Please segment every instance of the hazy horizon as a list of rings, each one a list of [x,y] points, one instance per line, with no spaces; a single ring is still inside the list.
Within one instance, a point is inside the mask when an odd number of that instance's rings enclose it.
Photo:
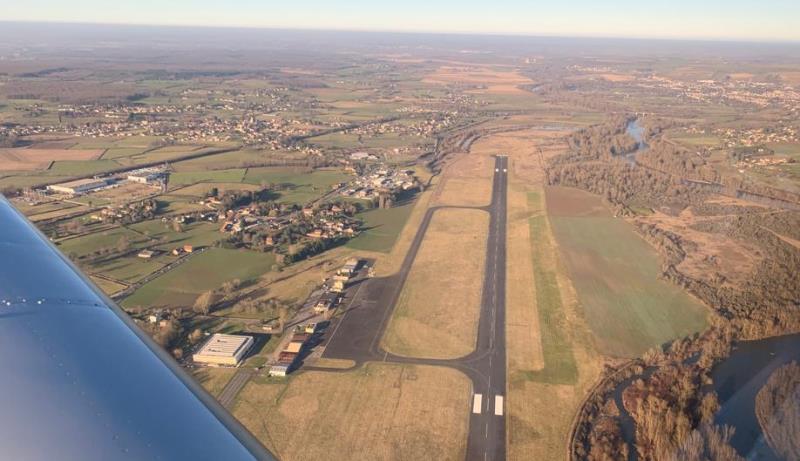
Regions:
[[[511,0],[501,0],[489,8],[475,0],[458,3],[448,0],[433,3],[415,0],[389,5],[350,0],[333,3],[313,0],[301,6],[281,4],[263,4],[249,0],[238,0],[222,5],[213,2],[180,0],[163,4],[149,0],[142,2],[116,2],[112,5],[92,0],[78,4],[64,4],[50,0],[35,0],[6,6],[3,21],[25,22],[245,28],[428,33],[521,36],[745,41],[768,42],[800,42],[800,31],[794,18],[800,17],[800,3],[777,0],[756,5],[742,0],[697,3],[681,0],[665,4],[620,0],[599,5],[587,0],[572,0],[558,4],[537,4]]]

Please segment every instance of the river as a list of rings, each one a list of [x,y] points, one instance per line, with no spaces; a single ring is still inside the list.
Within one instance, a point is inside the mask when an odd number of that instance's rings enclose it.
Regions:
[[[780,460],[764,441],[761,428],[755,414],[755,399],[758,392],[776,369],[794,360],[800,362],[800,334],[795,334],[739,343],[729,358],[714,368],[712,375],[715,389],[718,395],[721,406],[716,418],[716,424],[726,424],[737,428],[730,444],[743,456],[750,460]]]
[[[755,413],[755,399],[758,392],[776,369],[792,361],[800,361],[800,333],[754,341],[747,341],[739,343],[732,352],[729,358],[716,366],[712,371],[713,385],[719,399],[721,407],[715,419],[716,424],[734,426],[735,431],[731,444],[739,454],[752,461],[781,461],[766,443]],[[630,454],[628,461],[637,461],[638,457],[635,450],[635,423],[622,404],[622,396],[624,391],[639,375],[625,380],[617,386],[613,394],[616,403],[620,411],[620,422],[623,439],[629,444]],[[655,370],[651,368],[645,371],[645,376],[649,376]]]
[[[626,134],[631,135],[637,143],[637,147],[635,151],[624,155],[624,158],[631,163],[635,163],[635,155],[648,148],[647,144],[644,140],[644,129],[641,125],[639,119],[628,120],[625,130]]]

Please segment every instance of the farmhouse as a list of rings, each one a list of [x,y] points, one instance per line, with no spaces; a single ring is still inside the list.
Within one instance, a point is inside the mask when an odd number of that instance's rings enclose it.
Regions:
[[[193,361],[200,363],[204,363],[214,365],[226,365],[237,366],[241,361],[252,346],[254,342],[252,336],[240,335],[230,335],[217,333],[212,336],[201,348],[198,352],[193,355]]]
[[[55,192],[74,195],[89,192],[106,186],[107,184],[106,180],[100,179],[82,179],[78,180],[47,186],[47,190]]]
[[[138,257],[144,259],[151,259],[155,254],[155,252],[151,250],[143,250],[137,254]]]

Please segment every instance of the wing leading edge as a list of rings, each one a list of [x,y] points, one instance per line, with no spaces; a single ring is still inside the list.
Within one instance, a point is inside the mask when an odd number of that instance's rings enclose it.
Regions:
[[[84,276],[31,224],[0,195],[0,385],[0,453],[3,459],[37,460],[42,459],[79,460],[232,460],[275,459],[272,455],[242,426]]]

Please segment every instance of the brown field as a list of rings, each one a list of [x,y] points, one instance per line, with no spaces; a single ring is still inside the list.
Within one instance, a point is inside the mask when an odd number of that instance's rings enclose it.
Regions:
[[[314,366],[318,367],[334,369],[348,369],[352,368],[356,366],[356,362],[352,360],[343,359],[323,358],[317,358],[313,363]],[[306,363],[308,363],[308,359],[305,359]]]
[[[567,147],[562,139],[568,130],[545,130],[533,128],[525,130],[494,134],[490,136],[478,139],[471,147],[471,153],[479,155],[493,155],[499,153],[504,153],[510,157],[510,170],[518,179],[531,184],[542,181],[543,174],[537,154],[537,148],[542,148],[544,159],[565,151]]]
[[[489,204],[491,200],[492,188],[492,179],[474,179],[448,178],[443,186],[441,195],[437,198],[436,205],[465,206],[485,206]]]
[[[462,209],[444,209],[436,212],[432,220],[404,287],[383,341],[385,347],[388,351],[401,355],[434,358],[454,358],[466,355],[474,349],[480,308],[480,300],[488,230],[488,215],[485,211]]]
[[[791,85],[800,85],[800,71],[787,71],[785,72],[779,72],[780,78],[785,82]]]
[[[759,246],[736,239],[723,239],[715,238],[713,234],[709,234],[691,229],[692,225],[707,218],[693,215],[690,208],[676,217],[657,212],[645,217],[635,218],[639,221],[655,224],[664,229],[679,233],[685,241],[695,243],[697,248],[693,251],[688,251],[685,258],[676,268],[680,271],[696,279],[703,280],[709,280],[718,273],[724,275],[726,279],[725,284],[734,287],[746,281],[752,274],[763,258]],[[736,199],[726,200],[719,198],[709,201],[732,203],[737,203]]]
[[[158,192],[158,188],[146,185],[135,183],[124,183],[115,187],[93,193],[91,196],[95,203],[102,203],[103,200],[113,203],[122,203],[137,199],[142,199]]]
[[[481,93],[508,94],[528,94],[517,86],[534,82],[516,71],[498,70],[489,67],[471,66],[442,66],[421,81],[425,83],[442,84],[455,84],[478,85],[486,87],[475,92]]]
[[[360,370],[345,373],[303,372],[290,380],[270,381],[256,379],[247,384],[239,396],[233,414],[279,458],[286,461],[315,459],[380,460],[412,460],[416,459],[461,460],[465,457],[471,387],[467,378],[455,370],[425,366],[382,364],[369,364]]]
[[[531,256],[532,252],[529,225],[529,219],[533,212],[529,208],[525,184],[513,181],[508,190],[507,247],[506,312],[506,326],[507,336],[515,340],[507,342],[508,369],[531,370],[540,370],[543,366],[543,354],[540,336],[540,324],[536,306],[536,298],[534,277]]]
[[[20,148],[4,148],[0,150],[0,171],[25,171],[46,169],[54,161],[77,160],[97,160],[102,154],[104,150],[83,150],[61,149],[42,149]]]
[[[485,206],[491,202],[492,180],[494,169],[494,159],[488,156],[468,155],[460,157],[448,165],[439,188],[435,202],[435,205]]]
[[[27,148],[31,149],[69,149],[77,144],[77,142],[73,140],[67,140],[53,139],[51,140],[43,140],[36,142],[32,144]]]
[[[727,76],[734,80],[749,80],[753,78],[755,74],[744,72],[739,72],[735,73],[731,73]]]

